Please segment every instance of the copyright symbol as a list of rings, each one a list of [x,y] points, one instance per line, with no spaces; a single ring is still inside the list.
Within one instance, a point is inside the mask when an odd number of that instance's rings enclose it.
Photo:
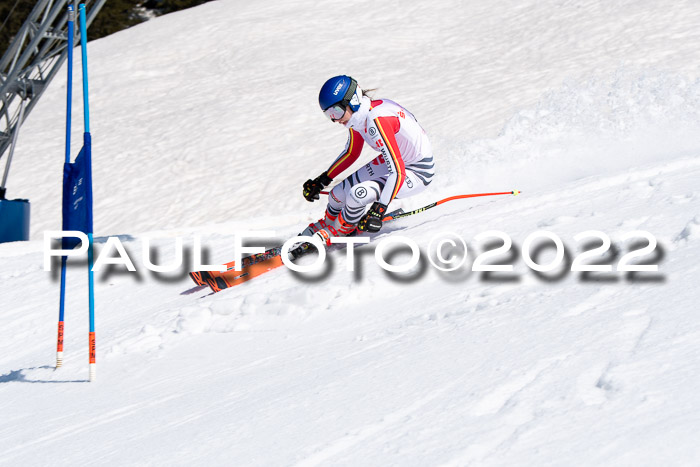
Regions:
[[[442,232],[432,237],[428,246],[428,258],[431,264],[436,268],[442,271],[447,272],[453,271],[461,267],[467,259],[468,255],[467,244],[461,236],[453,232]],[[449,254],[447,259],[443,255],[443,251],[445,244],[449,244],[453,254]],[[433,259],[433,251],[435,251],[435,255],[440,264],[436,264]],[[458,243],[461,243],[461,248],[458,248]],[[447,267],[440,265],[448,265]],[[461,261],[459,258],[461,255]]]

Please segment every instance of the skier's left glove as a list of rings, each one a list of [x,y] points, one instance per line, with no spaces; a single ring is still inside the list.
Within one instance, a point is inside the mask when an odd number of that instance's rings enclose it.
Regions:
[[[361,218],[358,224],[357,229],[361,231],[373,232],[377,232],[381,229],[383,217],[387,210],[387,206],[379,202],[374,202],[367,213]]]
[[[303,185],[303,196],[307,201],[312,202],[319,199],[319,196],[322,189],[327,186],[331,183],[333,179],[328,176],[326,171],[320,175],[320,176],[313,180],[309,179]]]

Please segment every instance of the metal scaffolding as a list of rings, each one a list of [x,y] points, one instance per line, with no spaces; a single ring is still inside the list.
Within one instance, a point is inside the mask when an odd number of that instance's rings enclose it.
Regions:
[[[39,0],[0,61],[0,162],[7,153],[3,176],[0,185],[0,200],[5,198],[7,180],[17,138],[22,123],[30,113],[50,82],[59,70],[67,57],[67,38],[68,8],[69,0]],[[106,0],[86,0],[79,3],[85,3],[88,10],[87,25],[90,25]],[[79,39],[79,31],[76,31],[76,39]],[[75,1],[75,11],[79,10]]]

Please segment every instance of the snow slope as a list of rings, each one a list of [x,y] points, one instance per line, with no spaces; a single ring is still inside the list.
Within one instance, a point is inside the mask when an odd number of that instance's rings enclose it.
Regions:
[[[10,178],[10,197],[29,197],[33,210],[31,242],[0,245],[0,464],[219,465],[692,465],[700,455],[695,437],[700,421],[697,291],[700,227],[700,27],[700,7],[689,1],[668,6],[633,1],[457,2],[365,2],[322,10],[312,1],[259,3],[220,1],[158,19],[89,44],[95,195],[95,230],[100,239],[118,235],[137,267],[137,275],[118,267],[97,272],[98,382],[87,385],[87,323],[84,261],[70,267],[65,368],[53,371],[58,293],[57,273],[43,272],[42,232],[59,228],[65,78],[57,77],[23,128]],[[373,247],[360,249],[354,273],[341,251],[329,258],[325,274],[306,277],[281,269],[227,292],[180,295],[191,286],[184,271],[159,276],[144,269],[140,250],[149,238],[162,264],[174,260],[174,239],[181,236],[191,251],[194,235],[200,235],[212,262],[230,260],[235,231],[272,228],[283,241],[320,215],[324,206],[307,204],[299,195],[300,182],[324,169],[340,150],[347,136],[317,111],[318,86],[335,73],[347,73],[408,107],[432,136],[438,166],[435,184],[422,196],[395,204],[410,209],[456,193],[521,189],[522,196],[455,201],[386,226],[376,240],[407,235],[422,248],[424,261],[408,275],[388,275],[374,262]],[[594,229],[609,235],[619,252],[605,258],[613,265],[635,245],[623,235],[636,230],[649,231],[660,244],[646,260],[660,264],[658,273],[584,275],[562,269],[537,275],[520,256],[526,238],[539,229],[556,233],[567,248],[566,266],[577,254],[576,234]],[[440,273],[425,260],[430,238],[442,231],[456,232],[468,241],[471,259],[459,271]],[[513,253],[498,258],[515,265],[514,272],[485,275],[469,269],[486,242],[473,239],[488,230],[505,231],[514,241]],[[80,103],[77,99],[73,140],[80,141]],[[538,258],[544,264],[554,255],[546,248]]]

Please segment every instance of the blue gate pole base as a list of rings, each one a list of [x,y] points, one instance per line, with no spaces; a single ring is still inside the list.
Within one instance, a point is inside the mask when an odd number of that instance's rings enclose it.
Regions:
[[[28,200],[24,199],[6,200],[8,199],[0,199],[0,243],[19,241],[29,241],[30,213],[30,204]]]

